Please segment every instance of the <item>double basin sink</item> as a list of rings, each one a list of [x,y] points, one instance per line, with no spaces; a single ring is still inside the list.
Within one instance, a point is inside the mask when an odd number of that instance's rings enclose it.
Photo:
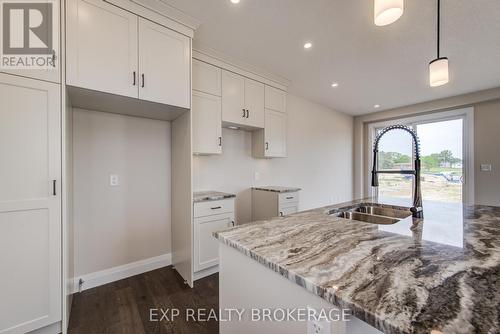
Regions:
[[[351,220],[359,221],[368,223],[386,225],[392,225],[412,215],[411,210],[401,207],[396,208],[379,205],[361,204],[361,205],[353,207],[337,209],[330,212],[331,215]]]

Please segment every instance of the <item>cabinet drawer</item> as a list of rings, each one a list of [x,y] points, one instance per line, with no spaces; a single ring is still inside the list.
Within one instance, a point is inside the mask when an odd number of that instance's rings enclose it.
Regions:
[[[298,192],[292,192],[288,193],[280,193],[279,196],[279,201],[280,207],[287,203],[294,203],[299,201],[299,196]]]
[[[214,215],[223,213],[227,213],[234,212],[234,199],[227,199],[225,200],[213,201],[194,203],[194,217],[200,217]]]

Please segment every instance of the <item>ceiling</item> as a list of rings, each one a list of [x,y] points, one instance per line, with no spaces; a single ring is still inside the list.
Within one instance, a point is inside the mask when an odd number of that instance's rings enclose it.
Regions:
[[[285,78],[291,81],[289,91],[339,111],[354,115],[358,115],[491,88],[500,86],[500,0],[442,0],[442,38],[441,53],[450,59],[450,84],[432,89],[428,83],[428,63],[436,57],[436,0],[405,0],[405,15],[390,26],[378,27],[373,24],[373,0],[242,0],[236,5],[227,0],[163,0],[187,14],[200,20],[201,24],[195,35],[195,41],[212,49]],[[312,48],[306,50],[302,47],[307,40],[313,43]],[[338,88],[331,88],[332,82],[339,82]],[[381,105],[379,109],[374,108],[375,103]]]

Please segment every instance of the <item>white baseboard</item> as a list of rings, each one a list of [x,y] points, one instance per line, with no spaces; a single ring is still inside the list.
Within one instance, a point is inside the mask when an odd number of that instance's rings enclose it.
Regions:
[[[157,269],[167,266],[172,264],[171,254],[169,253],[158,256],[142,260],[119,266],[88,274],[79,277],[75,277],[74,289],[73,293],[78,292],[79,280],[83,279],[82,291],[133,276]]]

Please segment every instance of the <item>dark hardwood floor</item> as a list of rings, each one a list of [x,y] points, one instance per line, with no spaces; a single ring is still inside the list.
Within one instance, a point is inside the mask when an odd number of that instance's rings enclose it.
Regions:
[[[218,274],[196,281],[193,290],[185,285],[181,277],[170,266],[160,269],[84,291],[74,296],[69,326],[69,334],[117,333],[144,334],[157,333],[184,333],[193,334],[218,333],[218,322],[213,320],[205,322],[186,321],[185,312],[186,308],[201,309],[211,309],[218,310]],[[165,310],[178,308],[181,314],[172,321],[150,321],[150,311],[151,308]],[[158,318],[162,316],[162,312],[158,310]]]

